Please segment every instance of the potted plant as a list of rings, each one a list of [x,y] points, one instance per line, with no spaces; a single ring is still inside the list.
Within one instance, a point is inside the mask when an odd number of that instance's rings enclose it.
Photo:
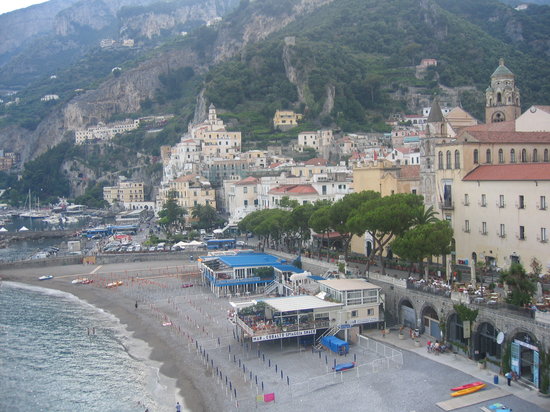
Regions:
[[[479,369],[486,369],[487,365],[487,359],[485,358],[478,360],[478,365]]]
[[[406,326],[401,326],[401,328],[400,328],[398,336],[399,340],[404,340],[405,336],[403,332],[405,327]]]

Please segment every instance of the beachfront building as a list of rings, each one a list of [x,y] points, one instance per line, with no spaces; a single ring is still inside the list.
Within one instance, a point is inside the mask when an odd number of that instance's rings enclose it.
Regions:
[[[199,259],[199,267],[203,283],[218,297],[223,296],[237,296],[253,294],[264,292],[267,286],[274,282],[275,270],[285,272],[300,273],[304,271],[291,265],[283,259],[268,254],[243,251],[228,251],[219,253],[215,252]]]
[[[327,301],[311,295],[303,295],[299,296],[291,296],[258,300],[249,303],[248,307],[240,308],[234,317],[238,332],[243,339],[249,339],[253,342],[269,341],[296,337],[299,342],[313,344],[315,338],[335,324],[335,320],[343,305],[342,303]]]
[[[327,299],[344,304],[337,314],[336,320],[338,328],[345,330],[356,326],[361,327],[366,325],[377,326],[383,321],[380,310],[380,306],[382,302],[381,293],[381,288],[362,279],[328,279],[318,281],[321,291],[324,295],[324,299]]]

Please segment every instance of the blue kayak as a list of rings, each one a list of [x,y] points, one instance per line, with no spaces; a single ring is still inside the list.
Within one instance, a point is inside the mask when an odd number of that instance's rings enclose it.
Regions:
[[[334,371],[337,372],[348,370],[354,368],[355,364],[355,362],[349,362],[351,363],[346,363],[338,364],[334,367],[333,368]]]

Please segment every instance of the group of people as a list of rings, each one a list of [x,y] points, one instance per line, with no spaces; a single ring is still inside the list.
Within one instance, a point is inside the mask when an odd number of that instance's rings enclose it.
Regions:
[[[448,347],[447,345],[441,343],[437,340],[433,342],[429,340],[427,342],[427,350],[429,353],[433,353],[438,354],[446,351]]]

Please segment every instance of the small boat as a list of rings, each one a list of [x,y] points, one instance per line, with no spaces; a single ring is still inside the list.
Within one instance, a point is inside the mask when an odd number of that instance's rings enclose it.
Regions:
[[[456,391],[452,393],[451,394],[452,397],[456,397],[466,395],[471,393],[476,392],[486,387],[488,385],[484,384],[480,384],[482,385],[479,385],[468,388],[462,390]]]
[[[89,279],[85,277],[83,278],[79,278],[72,280],[71,284],[87,284],[92,283],[92,280]]]
[[[52,279],[53,277],[53,275],[44,275],[42,276],[41,276],[38,278],[40,281]]]
[[[116,281],[114,282],[109,283],[105,286],[108,288],[112,288],[117,287],[122,285],[124,283],[121,281]]]
[[[499,412],[510,412],[513,410],[509,408],[508,408],[504,405],[501,403],[494,403],[496,404],[489,405],[488,408],[489,410]]]
[[[172,322],[168,321],[166,321],[162,323],[162,326],[171,326],[172,324]]]
[[[345,363],[334,365],[336,366],[332,368],[335,372],[339,372],[349,370],[355,367],[355,362],[351,362],[349,363]]]
[[[469,383],[464,385],[452,388],[450,389],[453,391],[458,391],[466,389],[477,386],[483,384],[483,382],[479,381],[477,382]]]

